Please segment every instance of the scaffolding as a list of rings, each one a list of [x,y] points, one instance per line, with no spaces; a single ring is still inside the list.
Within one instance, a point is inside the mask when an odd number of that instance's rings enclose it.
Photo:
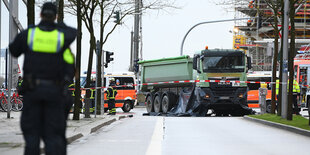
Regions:
[[[235,10],[235,18],[249,17],[253,17],[253,19],[248,21],[243,21],[235,22],[235,28],[239,29],[238,35],[243,35],[247,38],[246,40],[246,44],[239,47],[247,50],[248,55],[252,57],[252,65],[254,71],[272,71],[273,42],[275,35],[279,35],[281,38],[281,34],[275,34],[273,29],[272,24],[274,24],[273,10],[268,6],[265,0],[235,0],[229,5],[233,5]],[[310,1],[308,0],[295,5],[296,11],[295,21],[296,43],[296,50],[300,48],[303,45],[310,43],[310,24],[308,24],[310,21]],[[278,26],[280,29],[282,25],[278,24]],[[230,2],[224,2],[226,5]],[[282,21],[278,19],[281,22]]]

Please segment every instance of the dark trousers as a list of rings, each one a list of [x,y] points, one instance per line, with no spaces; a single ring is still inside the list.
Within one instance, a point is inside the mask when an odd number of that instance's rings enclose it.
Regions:
[[[293,113],[295,114],[299,114],[299,110],[297,102],[297,93],[296,96],[294,93],[293,95]]]
[[[108,105],[109,113],[116,113],[115,104],[115,99],[109,99],[108,101]]]
[[[94,114],[95,112],[95,98],[91,98],[93,99],[90,99],[89,112]]]
[[[21,127],[26,144],[24,155],[40,155],[40,139],[42,139],[44,143],[45,153],[47,155],[66,155],[66,144],[67,146],[65,135],[66,123],[65,106],[65,102],[64,98],[63,91],[60,86],[54,85],[39,85],[31,91],[26,91],[24,95],[24,106],[21,117]]]
[[[293,109],[293,113],[295,114],[299,114],[299,110],[297,102],[297,95],[293,94],[293,105],[292,103]],[[277,96],[277,100],[279,98],[278,94]]]
[[[95,107],[95,98],[93,98],[92,100],[91,98],[91,103],[90,107],[93,108]]]

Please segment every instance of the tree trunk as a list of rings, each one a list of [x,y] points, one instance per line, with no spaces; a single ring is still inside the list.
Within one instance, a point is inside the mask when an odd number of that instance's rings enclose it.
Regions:
[[[277,5],[275,10],[274,11],[274,26],[275,24],[274,31],[274,37],[275,35],[274,44],[274,53],[273,62],[272,77],[272,81],[273,83],[272,88],[272,92],[271,109],[271,113],[274,114],[275,114],[276,102],[276,83],[275,85],[276,79],[277,65],[278,55],[279,45],[278,41],[279,37],[278,20],[278,5],[276,4]]]
[[[63,12],[64,6],[64,0],[58,0],[58,16],[57,21],[58,23],[63,22],[64,16],[64,10]]]
[[[81,104],[80,97],[81,97],[80,84],[80,75],[81,57],[81,49],[82,31],[82,24],[81,9],[80,0],[77,0],[77,28],[78,26],[77,42],[76,61],[75,68],[76,66],[75,85],[75,102],[73,120],[79,120]]]
[[[35,7],[34,9],[35,0],[28,0],[27,3],[27,16],[28,20],[27,23],[28,21],[28,26],[30,25],[34,25],[35,23]]]
[[[96,38],[94,36],[94,31],[91,31],[90,34],[91,37],[90,42],[89,56],[88,65],[87,73],[86,82],[85,88],[89,88],[90,87],[91,77],[92,69],[93,59],[93,55],[96,45],[96,41],[95,43]],[[86,92],[86,98],[89,98],[90,96],[90,92],[88,89]]]
[[[103,77],[104,78],[101,77],[102,71],[101,73],[101,68],[105,66],[100,65],[102,64],[102,54],[104,54],[103,51],[103,37],[104,29],[103,24],[104,20],[103,18],[104,16],[103,1],[100,5],[101,14],[100,15],[100,52],[97,56],[99,57],[98,62],[97,70],[98,72],[98,79],[96,80],[97,82],[97,86],[100,87],[102,86],[102,80],[100,80],[105,78]],[[102,105],[104,109],[104,103],[105,102],[101,103],[101,89],[98,89],[97,92],[96,96],[97,98],[97,114],[100,115],[101,113],[101,107]],[[104,96],[103,97],[104,99]]]

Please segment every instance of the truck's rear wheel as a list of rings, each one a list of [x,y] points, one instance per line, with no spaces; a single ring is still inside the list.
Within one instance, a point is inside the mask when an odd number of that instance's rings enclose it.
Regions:
[[[176,101],[175,102],[175,98],[174,94],[170,93],[167,93],[163,96],[162,101],[162,109],[163,113],[165,113],[169,112],[175,103]]]
[[[161,100],[160,95],[156,95],[155,99],[154,100],[154,112],[158,112],[157,113],[161,112]]]
[[[153,106],[154,108],[152,97],[152,95],[148,95],[146,99],[146,109],[148,113],[155,111],[154,110]]]
[[[170,100],[169,102],[169,97],[166,95],[164,95],[162,99],[162,109],[163,113],[167,113],[169,108]]]

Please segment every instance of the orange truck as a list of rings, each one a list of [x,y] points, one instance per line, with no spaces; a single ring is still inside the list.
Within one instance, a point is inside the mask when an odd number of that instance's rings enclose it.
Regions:
[[[135,79],[134,73],[130,72],[126,73],[109,73],[105,74],[104,83],[105,87],[107,87],[103,90],[106,90],[109,86],[109,80],[112,78],[116,79],[115,80],[117,92],[118,92],[115,98],[116,102],[115,107],[118,108],[123,108],[121,109],[125,112],[129,112],[134,106],[136,102],[136,98]],[[104,105],[105,111],[107,110],[108,106],[106,96],[106,94],[104,94]]]
[[[130,72],[125,72],[127,73],[107,73],[104,75],[103,86],[104,88],[101,96],[103,96],[101,102],[104,102],[104,110],[106,111],[108,107],[108,101],[106,98],[106,94],[104,93],[107,89],[109,86],[109,80],[114,77],[116,84],[117,94],[115,98],[116,102],[115,107],[117,108],[121,108],[125,112],[129,112],[134,106],[136,102],[135,76],[134,73]],[[86,81],[86,75],[82,75],[81,78],[81,84],[82,88],[85,85]],[[81,93],[83,97],[85,94],[85,90],[84,89]],[[92,78],[95,78],[95,72],[92,72]]]
[[[247,95],[248,106],[251,108],[258,108],[260,107],[259,102],[259,89],[261,86],[261,84],[259,83],[249,83],[247,84],[249,89]],[[248,81],[261,82],[269,82],[271,81],[272,73],[267,71],[256,71],[254,72],[248,73],[247,78]],[[267,97],[266,95],[267,111],[271,108],[271,88],[268,84],[267,87]]]

